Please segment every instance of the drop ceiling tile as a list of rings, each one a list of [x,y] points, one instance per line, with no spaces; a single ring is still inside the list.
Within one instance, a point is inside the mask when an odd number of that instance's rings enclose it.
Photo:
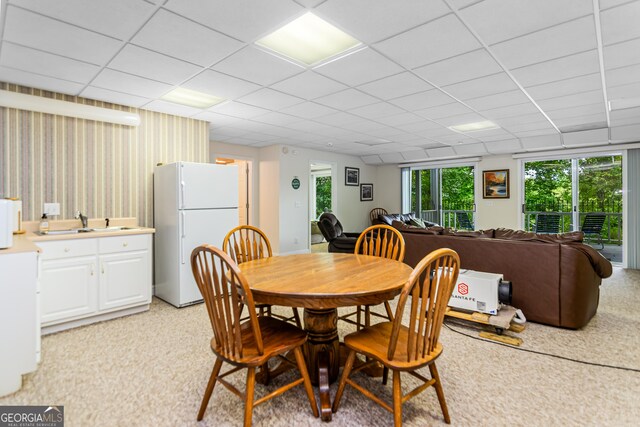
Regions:
[[[430,158],[437,158],[454,157],[457,155],[452,147],[440,147],[442,148],[437,148],[427,149],[426,151]]]
[[[460,11],[463,20],[474,29],[485,42],[490,45],[549,27],[580,17],[592,14],[593,9],[591,2],[580,0],[565,0],[560,8],[556,0],[511,0],[506,2],[499,0],[484,0]]]
[[[97,77],[91,82],[92,86],[135,95],[148,98],[157,98],[163,95],[173,88],[166,84],[113,70],[107,69],[103,69]]]
[[[238,99],[238,101],[264,108],[272,110],[277,110],[303,102],[302,99],[266,88],[264,88]]]
[[[638,82],[633,83],[609,88],[607,94],[609,100],[613,100],[623,98],[640,98],[640,82],[636,81]]]
[[[399,153],[381,153],[379,156],[385,163],[390,164],[400,163],[405,161],[404,157]]]
[[[218,63],[212,67],[214,70],[262,85],[269,85],[287,78],[304,71],[303,68],[291,62],[282,59],[252,46],[248,46]]]
[[[605,112],[601,113],[584,115],[560,119],[553,121],[562,132],[572,132],[581,129],[592,129],[607,126],[607,120]]]
[[[428,21],[432,20],[450,12],[448,7],[442,0],[434,0],[427,2],[420,0],[406,0],[402,2],[402,7],[397,7],[396,3],[387,1],[353,0],[348,1],[336,0],[330,0],[320,5],[316,10],[319,15],[336,24],[356,38],[367,43],[373,43],[399,33]]]
[[[370,119],[374,119],[382,117],[387,116],[398,114],[404,111],[400,108],[395,106],[387,102],[380,102],[372,104],[365,106],[356,108],[350,111],[350,113],[363,117]]]
[[[476,134],[474,134],[474,137],[479,140],[485,142],[490,142],[504,140],[509,140],[514,138],[514,135],[504,130],[500,129],[498,130],[483,132],[479,132]]]
[[[531,151],[548,149],[561,148],[562,146],[562,141],[560,135],[556,134],[557,135],[547,135],[543,136],[527,137],[521,138],[521,142],[524,148]]]
[[[423,117],[435,120],[446,117],[473,113],[473,110],[472,110],[463,104],[457,102],[453,103],[429,108],[416,111],[416,113]]]
[[[518,126],[524,124],[540,122],[546,121],[545,116],[539,112],[534,113],[506,118],[499,119],[494,122],[504,128],[508,128],[512,126]]]
[[[131,37],[152,13],[155,9],[151,4],[142,1],[120,0],[111,0],[107,2],[100,0],[73,0],[55,1],[19,0],[18,4],[22,7],[53,18],[87,29],[122,40],[126,40]]]
[[[383,117],[376,119],[377,122],[383,123],[389,126],[397,126],[424,121],[424,119],[416,114],[404,112],[399,114]]]
[[[8,42],[4,42],[0,51],[0,65],[38,74],[39,73],[48,75],[50,77],[81,83],[88,83],[99,71],[100,67],[88,63],[82,62],[37,50],[16,45]]]
[[[620,110],[616,110],[611,112],[611,126],[623,126],[640,123],[640,108],[629,108],[631,109]],[[639,139],[636,133],[636,141]]]
[[[428,155],[427,155],[425,150],[421,149],[422,150],[416,150],[406,151],[401,153],[404,160],[405,161],[415,161],[426,160],[428,159]]]
[[[597,50],[593,50],[535,64],[512,70],[512,73],[516,79],[523,87],[527,87],[566,79],[578,76],[596,73],[600,71],[598,54]]]
[[[338,112],[317,118],[314,120],[322,123],[333,126],[340,126],[344,124],[356,122],[362,119],[361,117],[345,112],[340,111]]]
[[[453,13],[415,28],[374,45],[375,48],[400,64],[410,69],[477,49],[482,46]]]
[[[518,139],[514,139],[512,140],[505,140],[490,142],[485,142],[484,144],[488,152],[492,154],[514,153],[522,151],[522,147]]]
[[[504,126],[507,131],[518,134],[518,133],[539,130],[550,130],[554,129],[550,122],[546,120],[542,121],[536,122],[531,122],[516,124],[512,124]]]
[[[640,2],[636,1],[600,12],[603,45],[608,45],[624,41],[635,38],[640,37],[640,27],[637,20],[640,19]]]
[[[579,19],[497,44],[492,46],[491,49],[505,66],[510,69],[521,67],[597,48],[593,15]]]
[[[476,143],[480,141],[478,139],[469,137],[462,134],[456,134],[458,135],[453,135],[438,137],[437,140],[442,143],[450,146],[454,146],[461,145],[467,143]]]
[[[444,90],[453,96],[463,100],[475,98],[514,90],[519,88],[517,86],[506,73],[499,73],[492,75],[443,87]]]
[[[608,143],[609,132],[608,129],[596,129],[587,131],[563,133],[563,140],[564,146],[568,148],[595,145],[600,145]]]
[[[463,114],[454,116],[450,116],[438,119],[437,121],[444,126],[448,126],[459,125],[478,122],[487,120],[480,115],[475,113],[469,113],[467,114]],[[468,133],[472,135],[472,132]]]
[[[381,158],[377,155],[369,155],[365,156],[361,156],[362,161],[367,164],[382,164],[383,162]]]
[[[600,73],[595,73],[540,85],[528,87],[526,89],[529,94],[537,101],[562,96],[602,89],[602,81]]]
[[[316,103],[307,101],[290,107],[285,108],[280,110],[280,112],[308,119],[312,119],[318,117],[325,116],[332,113],[336,113],[336,110]]]
[[[485,49],[479,49],[474,51],[443,60],[421,67],[415,69],[414,72],[435,85],[442,86],[473,79],[504,71]]]
[[[269,113],[271,111],[250,105],[238,102],[230,101],[219,104],[213,106],[208,110],[218,113],[228,115],[245,119],[250,119],[262,115]]]
[[[356,86],[362,84],[404,71],[401,67],[371,49],[366,48],[339,59],[314,68],[314,71],[350,86]]]
[[[478,155],[487,154],[487,151],[483,143],[473,143],[471,144],[466,144],[458,145],[454,147],[455,152],[459,155],[469,156],[470,155]]]
[[[545,112],[555,110],[592,104],[600,102],[604,103],[604,98],[602,90],[596,90],[594,91],[584,92],[576,94],[557,97],[538,101],[538,104]]]
[[[181,85],[182,87],[221,97],[225,99],[235,99],[254,91],[260,89],[260,86],[234,77],[211,70],[204,70],[204,71]]]
[[[202,66],[209,66],[237,50],[242,46],[240,42],[166,10],[160,9],[134,37],[131,43],[186,61]]]
[[[344,124],[341,127],[354,131],[358,132],[369,133],[375,132],[381,129],[385,129],[387,126],[378,122],[373,121],[369,120],[362,120],[357,122]]]
[[[514,105],[530,103],[529,98],[520,90],[515,90],[506,92],[465,100],[466,104],[477,110],[487,110]]]
[[[358,89],[365,92],[382,99],[386,100],[425,91],[433,88],[432,86],[409,72],[405,72],[359,86]]]
[[[536,130],[517,132],[512,132],[519,138],[523,138],[527,137],[540,136],[557,135],[558,133],[557,131],[548,129],[539,129],[541,130]]]
[[[0,66],[0,81],[36,88],[53,91],[66,94],[76,95],[81,91],[84,86],[83,84],[58,79],[5,67]]]
[[[471,5],[479,2],[484,0],[449,0],[449,4],[453,5],[456,9],[462,9]]]
[[[426,131],[431,131],[435,129],[444,129],[441,125],[432,121],[426,120],[422,120],[424,121],[419,122],[402,125],[397,125],[396,128],[403,131],[413,133],[421,132]]]
[[[520,104],[504,107],[497,108],[486,110],[480,110],[480,112],[490,120],[494,120],[511,117],[535,113],[539,112],[538,108],[532,103],[528,103],[524,104]]]
[[[348,110],[377,102],[377,99],[367,94],[358,91],[354,89],[348,89],[343,91],[322,97],[316,99],[316,102],[341,110]]]
[[[173,103],[161,100],[155,100],[143,106],[144,109],[178,116],[189,117],[193,116],[202,112],[202,109],[195,108]]]
[[[81,97],[92,99],[99,100],[121,105],[135,107],[139,107],[151,101],[151,99],[104,89],[91,86],[87,86],[80,94]]]
[[[600,10],[604,10],[621,5],[622,4],[627,3],[631,0],[599,0],[600,8]]]
[[[605,69],[608,70],[640,63],[640,38],[637,39],[604,47],[603,52]]]
[[[310,100],[346,89],[347,86],[311,71],[306,71],[270,86],[274,89],[306,99]]]
[[[422,131],[418,131],[414,132],[416,135],[427,138],[436,139],[443,137],[454,135],[459,135],[458,133],[450,130],[445,127],[440,126],[439,128],[430,129]]]
[[[636,82],[638,81],[638,76],[640,76],[640,64],[628,66],[606,71],[605,73],[606,79],[606,83],[609,88],[612,87],[624,85]]]
[[[393,104],[410,111],[419,110],[455,102],[457,101],[438,89],[431,90],[415,94],[397,98],[389,101]]]
[[[547,115],[554,121],[566,118],[575,117],[594,114],[605,114],[605,105],[603,101],[587,105],[577,106],[561,109],[550,111],[546,111]]]
[[[225,131],[232,128],[234,126],[238,126],[242,128],[242,134],[247,133],[247,129],[244,128],[245,124],[249,122],[247,120],[212,112],[213,111],[204,111],[193,116],[196,119],[208,121],[210,124],[210,129],[214,129],[218,135],[223,129]]]
[[[223,0],[169,0],[164,7],[206,26],[246,42],[252,41],[260,36],[270,32],[291,20],[304,9],[292,1],[272,0],[235,0],[231,2]]]
[[[612,126],[611,131],[611,136],[610,140],[613,144],[613,142],[633,142],[637,141],[637,135],[640,134],[640,125],[628,125],[626,126]]]
[[[105,36],[24,10],[9,5],[5,13],[3,40],[12,42],[51,53],[99,65],[106,63],[121,47],[122,43],[116,39]]]
[[[128,43],[111,61],[108,65],[109,68],[174,85],[178,85],[193,75],[202,70],[202,68],[192,64],[169,57],[165,55],[129,44]]]

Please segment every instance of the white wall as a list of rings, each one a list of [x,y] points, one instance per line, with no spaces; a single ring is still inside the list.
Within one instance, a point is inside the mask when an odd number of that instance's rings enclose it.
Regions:
[[[280,146],[271,146],[260,149],[259,172],[260,187],[259,196],[259,219],[260,227],[266,234],[271,242],[273,251],[277,253],[281,252],[279,247],[280,239],[280,205]]]
[[[396,165],[381,165],[377,167],[377,174],[376,179],[377,183],[374,187],[374,200],[376,207],[382,207],[390,213],[401,213],[401,169]]]
[[[476,178],[475,193],[476,207],[477,211],[475,215],[474,224],[477,230],[503,227],[501,228],[520,229],[520,219],[519,215],[521,202],[521,187],[519,165],[519,160],[511,158],[511,155],[501,155],[483,157],[476,169]],[[489,170],[496,170],[498,169],[509,169],[510,183],[509,182],[510,194],[510,198],[506,199],[483,199],[482,176],[482,171]]]

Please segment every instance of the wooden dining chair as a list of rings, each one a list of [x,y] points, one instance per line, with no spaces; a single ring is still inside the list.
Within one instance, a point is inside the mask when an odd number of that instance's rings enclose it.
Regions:
[[[376,220],[378,220],[378,216],[381,215],[386,215],[389,213],[383,208],[375,208],[370,211],[369,217],[370,215],[370,222],[373,226]]]
[[[314,416],[318,417],[319,413],[301,348],[307,340],[306,332],[286,322],[267,316],[258,317],[254,305],[252,293],[246,280],[237,266],[228,254],[208,244],[195,248],[191,256],[191,267],[196,282],[205,302],[214,336],[209,343],[216,359],[197,417],[198,421],[202,420],[215,385],[219,382],[245,401],[244,426],[251,426],[253,407],[283,393],[303,382]],[[267,364],[268,360],[276,356],[280,357],[284,362],[296,366],[300,370],[301,377],[254,401],[254,391],[256,376],[256,368]],[[247,368],[246,387],[244,394],[223,378],[235,372]],[[243,323],[240,318],[241,312],[240,302],[241,298],[249,308],[249,320]],[[235,367],[220,375],[223,362],[231,364]],[[284,353],[293,351],[296,363],[284,357]]]
[[[404,261],[405,247],[405,243],[402,234],[396,229],[388,225],[381,224],[371,226],[363,231],[356,242],[354,253],[379,257],[400,261]],[[372,315],[383,318],[387,320],[393,320],[393,316],[391,308],[388,301],[384,301],[384,305],[387,316],[371,311],[371,305],[361,306],[357,306],[356,311],[338,317],[344,321],[356,325],[357,330],[370,325]],[[356,315],[356,322],[349,318]],[[364,322],[361,320],[364,312]]]
[[[449,425],[450,419],[441,382],[435,363],[442,352],[442,346],[439,341],[439,337],[447,304],[458,277],[460,261],[456,252],[450,249],[444,248],[433,251],[421,260],[411,274],[400,295],[394,321],[376,324],[345,336],[344,341],[349,353],[332,407],[333,413],[337,412],[346,384],[348,384],[393,414],[395,427],[402,426],[402,404],[431,386],[435,388],[445,422]],[[390,405],[351,379],[351,374],[378,362],[393,373],[393,404]],[[403,396],[401,385],[401,370],[421,380],[423,383]],[[356,353],[364,354],[369,361],[353,369]],[[415,370],[429,365],[431,379],[426,378]],[[401,324],[407,309],[408,326]],[[386,384],[386,374],[382,381]],[[410,297],[410,304],[406,305]]]
[[[257,259],[272,257],[272,251],[270,243],[267,237],[263,231],[256,227],[248,225],[241,225],[228,232],[223,241],[223,250],[229,254],[236,264],[240,265],[241,263]],[[260,316],[268,316],[295,323],[297,327],[302,327],[299,314],[296,307],[292,307],[293,315],[292,317],[283,316],[272,312],[272,306],[268,304],[255,304]]]

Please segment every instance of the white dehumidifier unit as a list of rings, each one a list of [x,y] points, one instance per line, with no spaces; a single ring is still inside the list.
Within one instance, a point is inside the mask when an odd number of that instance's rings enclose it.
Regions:
[[[512,291],[511,282],[503,280],[503,275],[469,270],[461,270],[459,274],[458,280],[454,288],[448,305],[455,309],[491,314],[496,315],[502,306],[511,303]]]

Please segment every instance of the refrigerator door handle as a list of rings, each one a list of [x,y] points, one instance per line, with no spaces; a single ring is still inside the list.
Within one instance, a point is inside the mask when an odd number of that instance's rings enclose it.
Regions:
[[[186,214],[185,212],[181,212],[180,229],[181,229],[180,244],[180,252],[181,264],[185,264],[184,255],[184,240],[186,236]]]
[[[181,181],[180,184],[180,192],[181,200],[180,198],[181,208],[183,208],[185,207],[185,189],[186,185],[185,181]]]

